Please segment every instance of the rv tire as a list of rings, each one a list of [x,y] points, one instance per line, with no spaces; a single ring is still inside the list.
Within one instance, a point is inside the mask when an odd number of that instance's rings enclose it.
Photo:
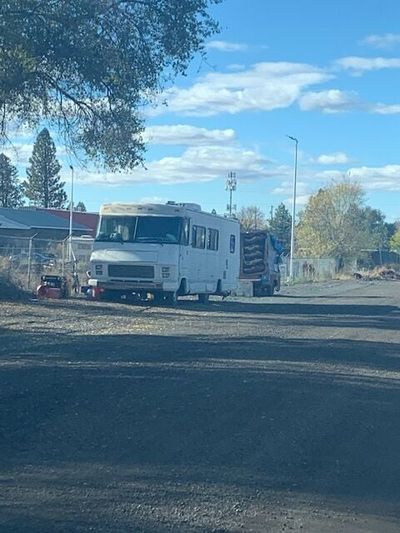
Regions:
[[[203,304],[207,304],[209,301],[209,294],[207,293],[200,293],[202,294],[198,294],[198,297],[199,303]]]
[[[177,292],[175,291],[171,291],[173,292],[169,292],[165,293],[166,301],[168,305],[173,306],[177,305],[178,298],[177,297]]]
[[[153,300],[155,304],[161,304],[164,300],[164,294],[160,292],[158,292],[153,294]]]

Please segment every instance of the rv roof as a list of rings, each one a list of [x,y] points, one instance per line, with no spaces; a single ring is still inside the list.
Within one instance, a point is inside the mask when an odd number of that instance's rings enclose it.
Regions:
[[[129,215],[134,216],[141,215],[154,216],[158,215],[169,216],[185,216],[189,212],[200,212],[211,217],[216,217],[238,223],[236,219],[216,214],[215,212],[211,213],[203,212],[198,204],[190,203],[177,203],[169,202],[166,204],[138,204],[116,203],[104,204],[100,209],[100,215],[112,215],[123,216]]]
[[[174,216],[181,213],[185,210],[177,204],[176,205],[154,204],[132,204],[114,203],[103,205],[100,210],[100,214],[121,215],[131,215],[146,214],[153,215],[160,214]]]

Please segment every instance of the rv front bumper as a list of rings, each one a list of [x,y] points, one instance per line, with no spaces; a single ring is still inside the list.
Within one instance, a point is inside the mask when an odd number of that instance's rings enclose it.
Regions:
[[[95,287],[106,290],[128,290],[133,292],[138,290],[157,291],[171,291],[176,290],[176,282],[157,282],[146,280],[138,280],[134,281],[130,280],[101,281],[96,279],[89,279],[88,284],[91,287]]]

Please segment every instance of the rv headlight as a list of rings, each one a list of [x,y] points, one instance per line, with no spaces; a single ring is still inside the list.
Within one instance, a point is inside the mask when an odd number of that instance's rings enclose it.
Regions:
[[[164,267],[162,267],[162,277],[165,278],[169,278],[170,276],[170,267],[166,266]]]
[[[97,275],[101,275],[99,276],[103,275],[103,265],[101,264],[96,264],[95,267],[95,274]]]

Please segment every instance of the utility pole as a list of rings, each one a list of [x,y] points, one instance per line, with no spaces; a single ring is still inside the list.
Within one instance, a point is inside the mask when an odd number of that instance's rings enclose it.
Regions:
[[[294,247],[294,240],[295,227],[296,205],[296,193],[297,171],[298,147],[298,139],[294,137],[287,135],[288,138],[295,142],[294,167],[293,185],[292,208],[291,234],[290,254],[289,273],[289,277],[290,281],[293,281],[293,269]]]
[[[226,184],[226,188],[229,192],[229,203],[227,207],[229,214],[229,216],[232,216],[232,208],[233,210],[232,199],[233,191],[236,191],[237,185],[236,173],[234,172],[230,172],[227,179]]]

